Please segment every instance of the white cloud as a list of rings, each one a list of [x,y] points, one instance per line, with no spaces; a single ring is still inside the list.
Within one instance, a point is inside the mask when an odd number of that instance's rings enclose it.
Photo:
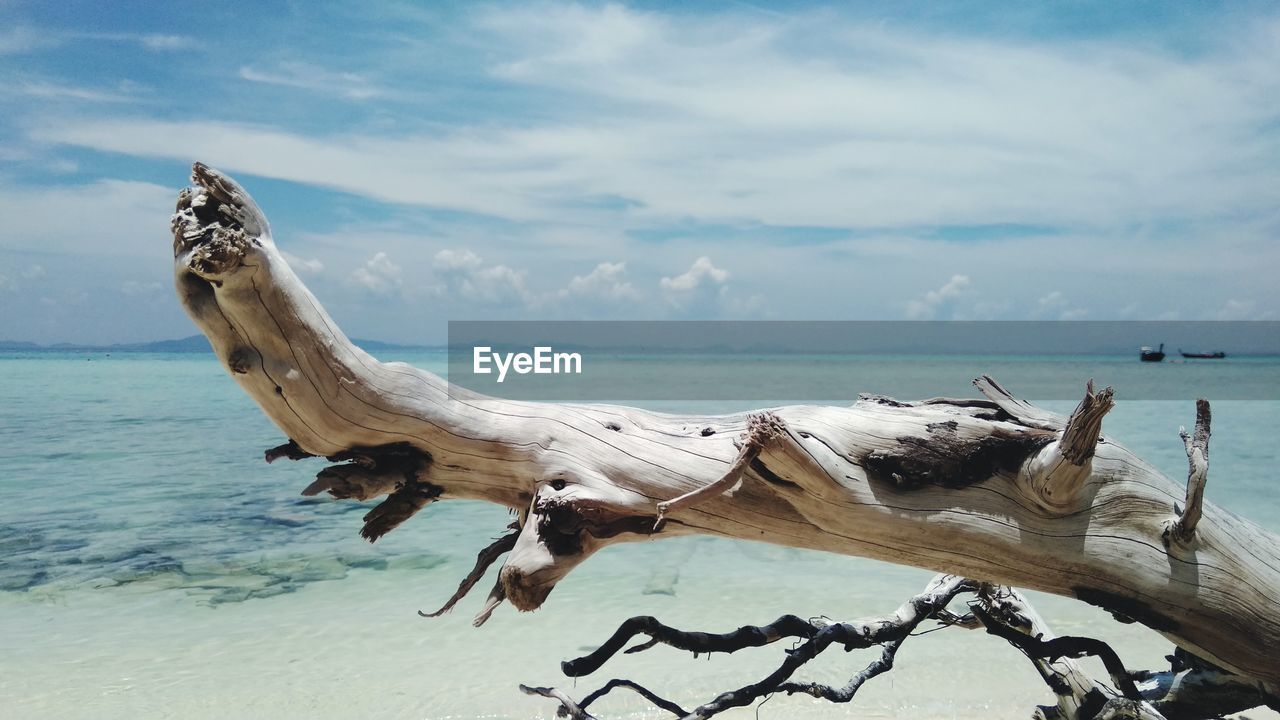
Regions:
[[[1156,33],[1136,44],[1125,30],[1080,39],[929,30],[907,21],[876,24],[829,10],[791,12],[785,19],[729,9],[670,12],[548,2],[532,8],[470,5],[431,27],[402,17],[403,33],[351,49],[340,66],[332,55],[314,55],[315,66],[281,60],[301,56],[289,46],[231,63],[229,79],[204,85],[191,114],[160,114],[158,105],[108,107],[109,96],[176,97],[167,77],[147,76],[153,91],[75,76],[19,75],[3,81],[17,110],[14,136],[0,144],[0,157],[22,165],[16,177],[45,177],[57,157],[80,158],[86,175],[99,165],[82,148],[175,162],[119,161],[136,177],[172,172],[164,187],[116,181],[26,189],[0,177],[4,250],[128,254],[164,266],[167,218],[186,163],[197,157],[240,176],[252,191],[263,178],[281,179],[390,203],[383,206],[340,197],[304,219],[296,203],[268,209],[284,241],[329,222],[331,243],[294,243],[298,272],[326,271],[349,289],[391,286],[366,264],[377,249],[403,269],[377,307],[403,317],[405,301],[435,293],[439,315],[491,305],[492,311],[581,312],[571,297],[641,295],[636,312],[673,316],[902,317],[908,299],[914,314],[940,318],[1149,317],[1166,308],[1190,317],[1249,316],[1280,307],[1268,269],[1280,266],[1275,215],[1280,159],[1276,123],[1280,53],[1271,19],[1228,33],[1218,24],[1197,35],[1194,53]],[[733,288],[686,265],[699,255],[731,263]],[[197,77],[211,57],[200,50],[171,57],[175,77]],[[35,47],[44,31],[0,30],[0,51]],[[930,302],[954,271],[968,272],[970,294]],[[135,45],[110,48],[146,60],[144,35],[86,38]],[[339,124],[330,112],[334,97],[372,94],[378,102],[348,104]],[[287,97],[288,112],[260,114],[262,93]],[[4,267],[15,283],[33,256],[28,252]],[[69,72],[39,57],[29,72]],[[41,258],[59,283],[69,282],[60,264]],[[296,33],[305,34],[313,17],[298,17]],[[623,315],[625,299],[600,312]],[[1063,286],[1072,297],[1045,300]]]
[[[0,85],[0,93],[10,95],[19,95],[42,100],[68,100],[97,103],[114,103],[133,102],[137,100],[137,95],[127,91],[129,86],[124,86],[119,90],[108,90],[75,86],[40,80],[29,79]]]
[[[565,288],[561,289],[558,294],[561,299],[589,299],[617,303],[636,301],[640,299],[640,294],[626,279],[626,268],[625,263],[602,262],[590,273],[584,276],[574,276]]]
[[[397,291],[401,286],[401,268],[390,260],[386,252],[378,252],[361,266],[355,269],[350,277],[352,283],[376,295],[388,295]]]
[[[482,261],[480,257],[470,250],[462,250],[444,249],[437,252],[434,258],[434,265],[437,270],[445,273],[461,270],[468,271],[476,269],[482,265]]]
[[[328,95],[338,95],[353,100],[365,100],[383,95],[384,91],[375,86],[364,75],[348,72],[333,72],[307,63],[293,61],[280,63],[268,70],[250,65],[241,66],[238,74],[242,79],[254,82],[313,91]]]
[[[1265,311],[1260,309],[1256,301],[1249,299],[1233,299],[1227,300],[1217,312],[1214,319],[1223,320],[1268,320],[1275,319],[1277,313],[1269,310]]]
[[[525,272],[501,264],[486,266],[481,257],[469,250],[443,249],[436,254],[433,262],[436,278],[443,283],[436,291],[440,294],[446,294],[471,302],[489,305],[525,305],[534,301],[534,296],[525,285]]]
[[[1066,303],[1065,297],[1061,291],[1055,290],[1043,296],[1037,301],[1038,309],[1041,314],[1051,313],[1061,309]]]
[[[0,272],[0,291],[12,291],[16,289],[7,276]]]
[[[729,272],[716,267],[707,256],[697,258],[688,271],[680,275],[672,277],[663,277],[660,281],[660,285],[664,290],[673,291],[690,291],[697,288],[705,282],[716,285],[723,285],[729,279]]]
[[[725,292],[721,297],[726,314],[732,319],[777,319],[778,315],[771,307],[770,302],[762,294],[753,294],[744,298]]]
[[[1115,312],[1115,316],[1119,319],[1132,319],[1137,316],[1141,308],[1141,304],[1137,302],[1133,302],[1125,305]]]
[[[22,54],[31,52],[54,44],[46,33],[39,32],[32,28],[23,26],[12,26],[0,31],[0,56]]]
[[[127,296],[138,296],[151,294],[159,292],[162,288],[162,283],[155,281],[145,282],[130,280],[123,283],[121,287],[121,293]]]
[[[184,49],[190,47],[193,43],[191,38],[184,36],[168,34],[147,34],[138,36],[137,40],[147,49],[155,51],[178,50]]]
[[[1037,317],[1061,320],[1083,320],[1088,314],[1087,310],[1072,305],[1061,291],[1054,290],[1041,297],[1037,301]]]
[[[186,49],[195,45],[191,37],[173,34],[133,33],[70,32],[47,28],[37,28],[26,26],[17,26],[0,31],[0,55],[24,54],[77,42],[94,41],[134,44],[151,51],[173,51]]]
[[[1275,97],[1280,96],[1280,46],[1269,39],[1272,25],[1243,34],[1229,45],[1188,56],[1120,40],[1028,42],[893,29],[855,21],[832,23],[829,13],[799,13],[785,23],[748,14],[668,15],[611,7],[541,5],[483,13],[472,31],[474,45],[494,48],[494,72],[507,89],[543,107],[533,121],[478,115],[473,125],[435,124],[429,132],[306,134],[262,126],[110,117],[50,124],[32,131],[38,139],[148,157],[204,157],[228,170],[333,187],[381,200],[463,210],[521,220],[572,217],[605,226],[602,217],[632,225],[674,221],[866,228],[1004,223],[1118,226],[1149,221],[1224,217],[1274,207],[1280,171],[1274,138]],[[357,95],[373,92],[367,78],[302,65],[246,66],[241,75],[255,80]],[[605,209],[589,201],[600,196],[622,200]]]
[[[58,159],[51,159],[48,163],[48,169],[52,172],[65,175],[77,173],[79,170],[79,164],[72,160],[62,158]]]
[[[729,271],[716,267],[707,255],[696,259],[686,272],[672,277],[661,277],[659,285],[668,304],[675,309],[683,311],[700,310],[706,312],[711,304],[724,305],[730,298],[726,284],[730,276]]]
[[[924,320],[933,319],[947,312],[952,306],[956,300],[970,293],[971,279],[966,275],[957,274],[952,276],[948,282],[938,289],[929,291],[920,299],[910,301],[907,306],[906,313],[907,318],[913,320]]]
[[[81,185],[45,187],[24,187],[0,184],[0,218],[4,218],[4,245],[6,249],[96,254],[127,255],[162,258],[167,254],[168,236],[167,219],[173,211],[176,188],[141,182],[108,179]]]
[[[282,256],[291,268],[300,275],[307,276],[314,276],[320,274],[324,268],[323,262],[315,258],[303,258],[285,251],[281,251]]]
[[[167,52],[187,49],[195,46],[195,42],[192,37],[173,34],[151,33],[117,33],[85,32],[59,33],[55,31],[47,31],[55,42],[62,43],[89,40],[116,43],[133,44],[154,52]]]
[[[38,264],[34,264],[24,269],[22,273],[23,278],[30,280],[33,280],[43,278],[47,275],[47,272],[43,266]]]

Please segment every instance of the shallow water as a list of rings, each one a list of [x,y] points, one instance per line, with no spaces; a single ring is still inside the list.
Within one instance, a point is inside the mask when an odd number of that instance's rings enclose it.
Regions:
[[[414,611],[442,603],[470,567],[476,551],[509,522],[504,509],[462,501],[434,506],[373,546],[357,537],[365,504],[299,497],[322,462],[262,464],[260,451],[282,441],[278,432],[208,355],[0,355],[0,467],[0,554],[0,709],[15,718],[254,717],[520,718],[553,716],[553,703],[520,695],[517,682],[575,687],[558,673],[558,662],[592,648],[630,614],[652,614],[675,626],[725,630],[791,613],[845,618],[886,613],[923,587],[932,573],[853,558],[705,538],[638,543],[609,549],[573,573],[536,615],[520,615],[505,606],[479,631],[468,625],[487,584],[446,619],[423,620]],[[851,705],[833,706],[807,699],[775,697],[758,709],[760,717],[1021,717],[1051,697],[1024,659],[1001,641],[956,629],[912,639],[899,654],[896,671],[869,684]],[[1215,401],[1213,463],[1207,498],[1274,531],[1280,530],[1280,494],[1271,492],[1279,451],[1270,434],[1280,419],[1280,401]],[[577,681],[578,696],[613,676],[629,676],[689,707],[767,673],[780,661],[780,646],[706,660],[662,648],[616,658],[597,679]],[[1193,396],[1214,391],[1201,385],[1178,401],[1122,401],[1107,419],[1107,432],[1172,477],[1185,476],[1185,459],[1176,428],[1193,420]],[[1113,642],[1131,667],[1161,667],[1169,643],[1139,626],[1115,624],[1106,614],[1066,599],[1034,595],[1037,606],[1060,634],[1091,634]],[[805,671],[804,678],[840,682],[872,657],[834,653]],[[625,692],[594,707],[607,717],[659,717]],[[936,369],[942,395],[972,374],[970,367]],[[878,390],[877,377],[893,367],[853,367],[858,389]],[[440,371],[444,358],[418,355],[407,359]],[[1230,385],[1229,365],[1212,382]],[[754,717],[754,707],[726,717]],[[1072,403],[1046,403],[1067,412]]]

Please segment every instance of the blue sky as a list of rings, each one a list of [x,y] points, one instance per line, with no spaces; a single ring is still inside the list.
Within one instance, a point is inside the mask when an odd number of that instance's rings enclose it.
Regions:
[[[406,342],[438,342],[448,319],[528,318],[1011,319],[1276,319],[1280,312],[1280,11],[1264,3],[867,3],[845,8],[804,3],[430,4],[5,2],[0,11],[0,339],[87,342],[142,341],[193,333],[172,295],[167,217],[194,159],[239,176],[271,216],[277,242],[350,334]]]

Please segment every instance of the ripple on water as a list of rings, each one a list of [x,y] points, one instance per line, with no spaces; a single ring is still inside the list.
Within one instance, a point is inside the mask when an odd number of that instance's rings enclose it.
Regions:
[[[198,603],[212,606],[272,597],[298,591],[309,584],[345,579],[352,570],[378,571],[393,570],[427,570],[447,563],[447,556],[433,553],[386,555],[373,550],[350,553],[336,552],[328,545],[268,552],[256,551],[211,553],[200,542],[183,546],[172,543],[102,548],[82,539],[50,539],[47,534],[0,527],[0,545],[9,549],[8,559],[0,568],[0,592],[27,593],[40,602],[57,600],[72,592],[91,591],[143,593],[156,592],[180,592]]]

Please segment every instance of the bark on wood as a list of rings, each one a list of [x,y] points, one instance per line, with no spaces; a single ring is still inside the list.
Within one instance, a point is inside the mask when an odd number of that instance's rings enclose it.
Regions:
[[[751,415],[675,416],[622,407],[515,402],[471,393],[403,363],[380,363],[348,340],[275,249],[266,217],[243,189],[228,177],[197,163],[192,187],[182,192],[173,221],[176,288],[184,306],[235,379],[291,441],[268,457],[325,456],[345,464],[325,470],[308,491],[355,497],[388,496],[367,518],[362,534],[373,541],[433,501],[468,497],[498,503],[519,513],[519,530],[487,609],[506,598],[519,610],[533,610],[578,563],[612,543],[699,533],[863,556],[1076,597],[1153,628],[1177,644],[1274,696],[1280,683],[1280,538],[1203,500],[1201,488],[1189,493],[1098,431],[1111,395],[1090,392],[1068,420],[1031,406],[986,377],[975,382],[987,400],[902,402],[869,396],[852,407],[793,406],[770,409],[778,441],[764,441],[734,481],[736,493],[718,492],[745,453],[734,442],[752,427]],[[1192,542],[1165,542],[1173,526],[1195,533]],[[1207,404],[1202,449],[1207,454]]]

